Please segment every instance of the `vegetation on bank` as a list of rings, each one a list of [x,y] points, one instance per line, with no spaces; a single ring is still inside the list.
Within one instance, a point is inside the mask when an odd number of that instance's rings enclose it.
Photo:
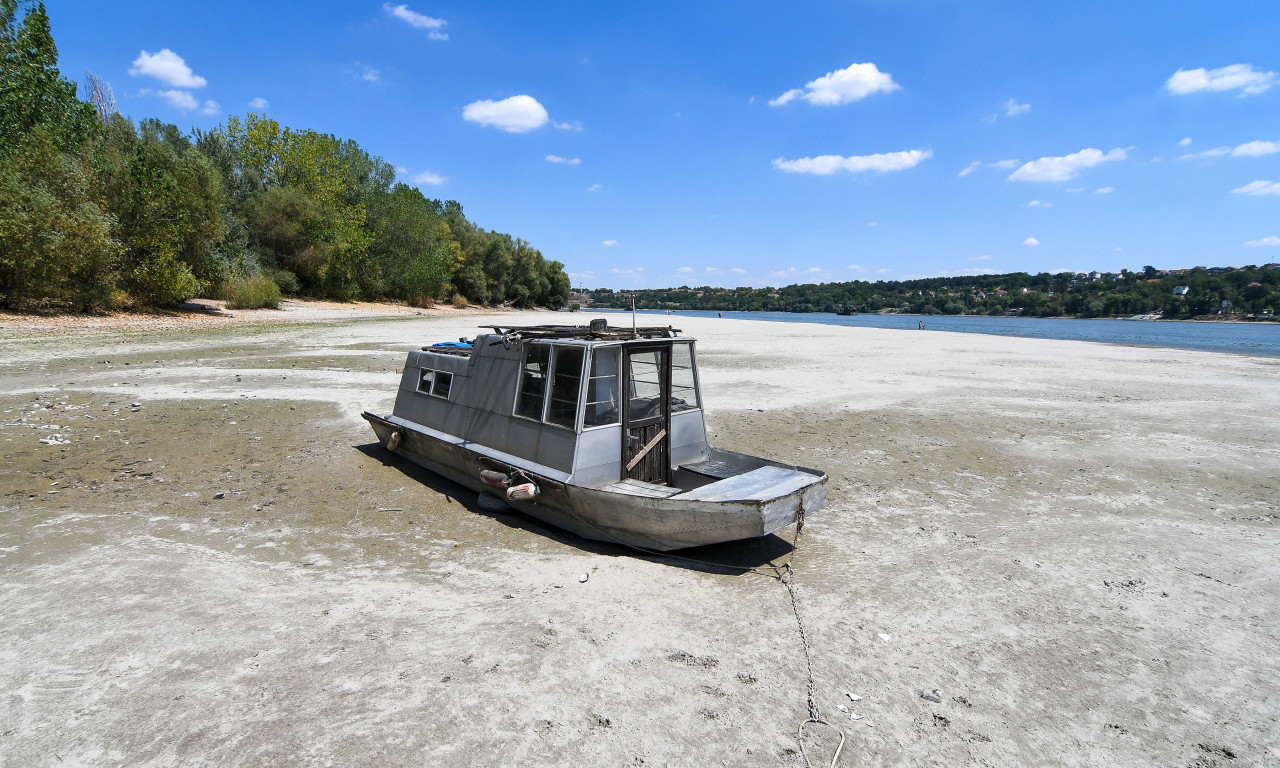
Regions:
[[[860,281],[759,288],[688,287],[620,291],[597,289],[585,292],[594,307],[630,308],[633,295],[637,308],[731,311],[832,312],[898,312],[918,314],[963,314],[1096,317],[1159,313],[1170,319],[1225,315],[1264,317],[1280,313],[1280,263],[1262,266],[1230,267],[1161,271],[1149,266],[1137,273],[1124,270],[1118,274],[1020,273],[876,282]]]
[[[427,199],[416,189],[395,181],[394,168],[349,140],[284,126],[253,113],[211,130],[187,132],[150,118],[137,125],[115,112],[108,88],[90,88],[92,104],[78,99],[76,86],[57,70],[57,54],[43,3],[0,0],[0,308],[91,310],[123,305],[165,306],[197,296],[227,298],[241,305],[273,306],[283,293],[346,300],[395,298],[422,307],[440,299],[472,304],[562,307],[568,302],[571,285],[560,261],[548,261],[526,241],[475,226],[456,202]]]

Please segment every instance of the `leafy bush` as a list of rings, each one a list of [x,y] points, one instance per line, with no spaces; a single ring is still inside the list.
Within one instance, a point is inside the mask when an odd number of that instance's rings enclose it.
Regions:
[[[300,289],[300,285],[296,276],[288,270],[284,269],[276,269],[270,271],[269,275],[283,293],[290,295],[296,295]]]
[[[463,309],[467,308],[469,304],[466,298],[461,295],[455,295],[452,301],[453,306],[458,309]]]
[[[247,309],[266,308],[278,309],[281,301],[281,289],[271,278],[261,274],[233,277],[228,283],[225,295],[228,309]]]

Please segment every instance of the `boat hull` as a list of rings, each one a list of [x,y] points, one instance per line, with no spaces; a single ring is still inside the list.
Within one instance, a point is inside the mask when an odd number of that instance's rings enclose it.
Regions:
[[[494,468],[517,469],[530,477],[540,490],[535,499],[507,502],[511,507],[539,520],[570,531],[585,538],[639,548],[664,551],[764,536],[798,521],[801,515],[814,513],[825,503],[827,476],[819,471],[790,467],[797,476],[774,493],[767,487],[744,492],[740,498],[685,498],[696,494],[677,493],[663,497],[619,490],[623,485],[590,488],[556,480],[516,461],[499,461],[461,441],[431,435],[426,429],[367,413],[362,414],[385,447],[396,432],[400,434],[394,452],[416,464],[478,492],[495,492],[481,480],[481,471]]]

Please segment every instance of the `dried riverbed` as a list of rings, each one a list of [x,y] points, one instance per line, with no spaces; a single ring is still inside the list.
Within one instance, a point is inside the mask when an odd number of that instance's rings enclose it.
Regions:
[[[774,580],[656,559],[575,538],[518,515],[479,511],[473,494],[386,454],[357,414],[389,411],[405,351],[426,342],[473,335],[479,322],[545,323],[565,315],[420,316],[376,314],[187,327],[0,328],[0,765],[508,765],[799,765],[794,729],[806,715],[804,660],[785,590]],[[830,505],[808,523],[795,560],[799,603],[811,641],[820,708],[848,735],[841,765],[1269,765],[1279,763],[1280,576],[1280,416],[1274,407],[1280,360],[982,336],[678,318],[699,339],[712,438],[719,445],[822,468],[831,473]],[[698,559],[752,566],[787,557],[791,531],[760,541],[697,550]],[[816,762],[828,760],[836,742],[820,729],[805,743]]]

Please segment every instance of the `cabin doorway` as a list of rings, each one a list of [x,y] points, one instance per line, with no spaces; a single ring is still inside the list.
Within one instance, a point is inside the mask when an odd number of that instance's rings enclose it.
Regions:
[[[627,396],[623,400],[623,451],[622,478],[666,485],[670,480],[670,416],[671,344],[659,345],[627,345],[623,347],[622,362],[622,374]]]

